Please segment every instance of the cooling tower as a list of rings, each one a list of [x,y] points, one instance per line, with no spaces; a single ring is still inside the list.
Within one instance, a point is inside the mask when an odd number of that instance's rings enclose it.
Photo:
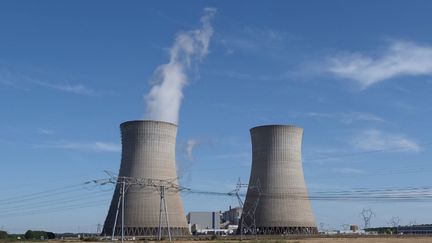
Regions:
[[[269,125],[255,127],[250,130],[252,142],[252,166],[248,189],[244,205],[242,217],[245,227],[256,224],[256,234],[312,234],[317,233],[316,225],[307,193],[304,177],[301,158],[301,150],[303,129],[301,128],[289,125]]]
[[[128,121],[120,125],[122,142],[122,154],[119,177],[145,178],[154,179],[169,180],[177,184],[177,180],[175,158],[175,150],[177,126],[170,123],[158,121]],[[133,185],[126,190],[124,201],[124,223],[126,236],[154,236],[158,234],[160,203],[160,192],[156,188]],[[185,216],[181,199],[178,191],[166,190],[165,195],[167,205],[170,228],[172,236],[190,235]],[[102,234],[111,235],[115,219],[117,206],[119,199],[121,185],[119,183],[115,189]],[[121,235],[121,207],[115,230],[116,235]],[[161,233],[166,234],[167,230],[165,222]]]

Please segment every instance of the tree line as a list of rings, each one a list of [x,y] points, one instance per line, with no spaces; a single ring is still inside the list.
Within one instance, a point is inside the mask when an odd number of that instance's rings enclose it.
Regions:
[[[41,231],[35,231],[29,230],[23,235],[17,235],[15,234],[11,235],[9,234],[5,231],[0,230],[0,240],[14,240],[18,238],[16,237],[22,237],[27,240],[43,240],[54,239],[57,237],[56,236],[53,232]]]

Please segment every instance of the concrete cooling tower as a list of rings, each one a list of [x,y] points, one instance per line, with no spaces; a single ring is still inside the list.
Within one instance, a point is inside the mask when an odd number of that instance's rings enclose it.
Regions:
[[[169,180],[176,184],[177,180],[175,158],[175,151],[177,126],[170,123],[158,121],[128,121],[120,125],[122,142],[122,154],[119,177],[144,178],[165,180]],[[160,192],[154,188],[134,185],[130,185],[126,191],[124,201],[124,231],[126,236],[156,236],[158,232],[159,220],[161,204]],[[172,236],[190,235],[185,216],[181,199],[178,191],[168,191],[165,192],[165,200],[167,204],[167,212]],[[120,184],[117,184],[105,222],[102,234],[111,235],[113,230],[117,207],[121,188]],[[115,229],[115,235],[121,235],[121,217],[118,217]],[[167,227],[161,228],[164,235],[167,231]]]
[[[255,127],[250,130],[252,142],[252,166],[249,185],[244,205],[242,217],[243,227],[254,225],[256,228],[256,234],[312,234],[317,233],[316,223],[314,217],[308,197],[307,190],[304,179],[301,157],[301,150],[303,129],[301,128],[289,125],[268,125]],[[242,233],[247,233],[244,229]]]

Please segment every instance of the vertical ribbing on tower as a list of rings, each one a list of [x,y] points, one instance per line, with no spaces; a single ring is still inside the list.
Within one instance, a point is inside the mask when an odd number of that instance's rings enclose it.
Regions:
[[[252,165],[248,191],[245,200],[243,213],[242,217],[247,220],[246,215],[248,208],[252,208],[257,200],[254,217],[257,231],[257,234],[312,234],[317,232],[316,224],[308,197],[307,190],[304,178],[301,156],[301,150],[303,129],[301,128],[289,125],[270,125],[255,127],[250,130],[252,142]],[[258,184],[262,193],[257,193],[256,186]],[[244,221],[249,226],[252,222]]]
[[[175,159],[175,151],[177,128],[176,124],[158,121],[131,121],[120,124],[122,139],[122,154],[119,177],[142,178],[165,180],[169,180],[177,184],[177,179]],[[157,236],[159,228],[160,192],[151,187],[142,187],[138,185],[130,185],[126,193],[124,200],[124,222],[126,236]],[[182,202],[178,191],[165,191],[165,199],[169,205],[167,213],[169,220],[172,236],[190,235],[185,216]],[[120,184],[117,184],[105,222],[102,234],[110,235],[113,231],[113,227],[114,223],[118,199],[120,195]],[[121,232],[121,219],[118,219],[115,230],[117,236]],[[166,227],[162,229],[163,233],[168,232]]]

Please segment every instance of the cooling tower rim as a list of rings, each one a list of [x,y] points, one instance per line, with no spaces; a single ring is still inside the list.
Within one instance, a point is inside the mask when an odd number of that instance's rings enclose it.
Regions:
[[[129,120],[131,121],[127,121],[120,124],[120,127],[122,127],[130,125],[139,123],[144,124],[159,123],[166,124],[177,127],[177,124],[172,123],[163,121],[155,120]]]
[[[267,125],[263,125],[257,126],[251,128],[250,131],[263,128],[276,128],[283,127],[290,128],[294,128],[303,130],[303,128],[295,125],[287,124],[271,124]]]

